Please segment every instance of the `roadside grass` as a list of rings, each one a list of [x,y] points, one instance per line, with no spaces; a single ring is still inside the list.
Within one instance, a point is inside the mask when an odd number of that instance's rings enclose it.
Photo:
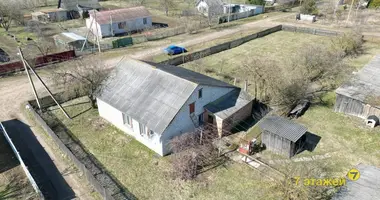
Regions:
[[[71,120],[66,119],[59,109],[52,107],[51,111],[81,142],[106,168],[111,174],[115,177],[132,193],[139,199],[240,199],[250,196],[268,199],[275,199],[277,193],[269,192],[271,183],[260,176],[259,172],[249,168],[248,166],[237,163],[229,162],[223,165],[200,174],[196,180],[190,181],[185,181],[174,179],[171,174],[171,166],[170,162],[171,156],[161,157],[157,155],[139,142],[114,127],[99,117],[97,110],[93,109],[87,110],[91,107],[86,98],[81,98],[66,103],[63,105],[69,114],[72,116],[82,113]]]

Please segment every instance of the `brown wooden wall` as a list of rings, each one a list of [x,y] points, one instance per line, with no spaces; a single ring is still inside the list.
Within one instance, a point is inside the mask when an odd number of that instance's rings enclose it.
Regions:
[[[335,112],[339,112],[359,117],[365,119],[370,115],[375,115],[379,117],[380,117],[380,109],[373,107],[370,105],[365,103],[340,94],[336,94],[336,102],[334,108]]]
[[[269,150],[275,153],[284,155],[290,157],[294,155],[295,150],[295,146],[293,142],[270,132],[264,130],[262,134],[262,143],[265,144],[267,150]]]

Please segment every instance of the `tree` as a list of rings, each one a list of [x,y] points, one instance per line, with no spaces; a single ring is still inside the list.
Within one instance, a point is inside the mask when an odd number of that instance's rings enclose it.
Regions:
[[[177,6],[176,5],[173,0],[160,0],[160,5],[164,10],[167,17],[168,15],[169,9],[173,9]]]
[[[211,124],[205,124],[196,130],[196,131],[183,134],[172,139],[170,143],[172,150],[174,154],[171,161],[173,168],[173,172],[174,176],[181,179],[186,180],[194,179],[201,171],[207,167],[223,164],[225,158],[218,156],[218,150],[214,147],[213,143],[218,136],[218,132],[215,126]]]
[[[109,70],[100,60],[88,59],[82,59],[84,60],[79,60],[73,63],[76,65],[68,70],[62,70],[53,72],[53,76],[55,84],[59,87],[63,87],[66,94],[71,97],[88,96],[91,102],[92,107],[96,109],[96,95],[103,91],[106,87],[105,82],[109,75]]]
[[[20,16],[24,17],[23,16],[20,9],[18,4],[12,1],[8,1],[2,0],[0,2],[0,27],[4,28],[6,32],[7,31],[8,31],[13,21],[18,21],[20,18]]]
[[[304,14],[316,14],[317,12],[317,8],[315,0],[304,0],[301,5],[300,10],[301,13]]]

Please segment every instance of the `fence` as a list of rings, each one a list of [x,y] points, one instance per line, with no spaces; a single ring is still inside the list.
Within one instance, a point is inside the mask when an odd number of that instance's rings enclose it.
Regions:
[[[160,64],[178,65],[193,61],[204,57],[224,51],[241,45],[245,43],[254,39],[259,38],[278,31],[282,30],[282,25],[279,25],[274,27],[249,35],[242,38],[227,42],[205,49],[191,53],[186,54],[169,59],[159,63]]]
[[[54,63],[62,62],[65,61],[70,60],[76,57],[75,51],[73,50],[69,50],[71,51],[66,51],[54,54],[50,54],[45,56],[40,56],[35,58],[32,63],[34,63],[36,68],[48,65]],[[11,73],[15,73],[21,71],[25,70],[24,69],[23,63],[21,61],[18,61],[14,62],[1,65],[0,66],[0,76],[2,75],[6,75]]]
[[[337,36],[341,34],[340,32],[329,30],[320,29],[304,27],[300,27],[288,25],[282,25],[282,30],[284,31],[293,32],[304,33],[316,35],[325,36]]]
[[[255,9],[252,9],[252,10],[244,12],[238,13],[234,13],[229,16],[230,17],[226,16],[223,16],[219,17],[219,24],[240,19],[247,18],[251,16],[254,16],[255,14]]]
[[[26,175],[29,181],[32,185],[39,198],[43,200],[44,198],[44,197],[37,184],[32,176],[29,171],[27,167],[23,161],[17,149],[13,143],[11,139],[5,129],[2,123],[0,121],[0,132],[2,132],[7,141],[11,147],[12,150],[21,164],[22,168]]]
[[[112,41],[113,48],[117,48],[124,47],[128,46],[133,45],[133,41],[132,37],[125,37],[127,38],[123,38]]]
[[[30,111],[37,122],[48,134],[59,148],[75,165],[83,174],[86,179],[102,197],[106,200],[122,200],[129,199],[124,193],[122,187],[108,175],[102,167],[99,167],[98,161],[94,158],[82,148],[80,144],[67,133],[64,131],[59,134],[55,133],[44,120],[34,109],[33,105],[37,105],[35,101],[30,101],[27,106],[30,108]],[[52,105],[52,101],[50,97],[45,97],[40,99],[40,100],[45,108]],[[59,95],[54,95],[57,97],[57,101],[62,102],[72,99],[61,94],[57,94]]]

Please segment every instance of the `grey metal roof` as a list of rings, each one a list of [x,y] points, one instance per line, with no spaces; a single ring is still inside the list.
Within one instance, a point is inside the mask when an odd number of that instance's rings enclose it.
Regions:
[[[356,168],[360,173],[360,177],[358,180],[354,181],[347,180],[347,184],[340,189],[332,199],[333,200],[371,200],[380,199],[380,169],[374,166],[370,166],[362,164],[359,164]]]
[[[265,130],[287,139],[291,141],[296,142],[300,137],[306,133],[307,129],[306,127],[295,122],[278,116],[267,116],[262,119],[259,123],[259,127],[263,130]]]
[[[352,77],[349,81],[345,83],[336,90],[336,93],[355,99],[360,101],[365,102],[368,97],[372,95],[380,96],[380,54],[374,57],[374,59],[370,62],[362,69]]]
[[[222,119],[226,119],[227,118],[248,104],[252,101],[252,99],[248,93],[243,90],[239,89],[235,89],[237,90],[233,90],[215,101],[208,104],[203,108],[207,109],[210,112],[219,117]]]
[[[78,5],[79,6],[96,9],[102,8],[101,7],[98,0],[62,0],[58,2],[58,8],[63,8],[68,10],[72,10],[79,11]]]
[[[106,87],[98,97],[98,98],[143,124],[158,134],[162,134],[184,104],[198,85],[208,85],[220,87],[235,87],[233,86],[201,74],[176,66],[160,65],[129,59],[123,59],[116,67],[106,83]]]

